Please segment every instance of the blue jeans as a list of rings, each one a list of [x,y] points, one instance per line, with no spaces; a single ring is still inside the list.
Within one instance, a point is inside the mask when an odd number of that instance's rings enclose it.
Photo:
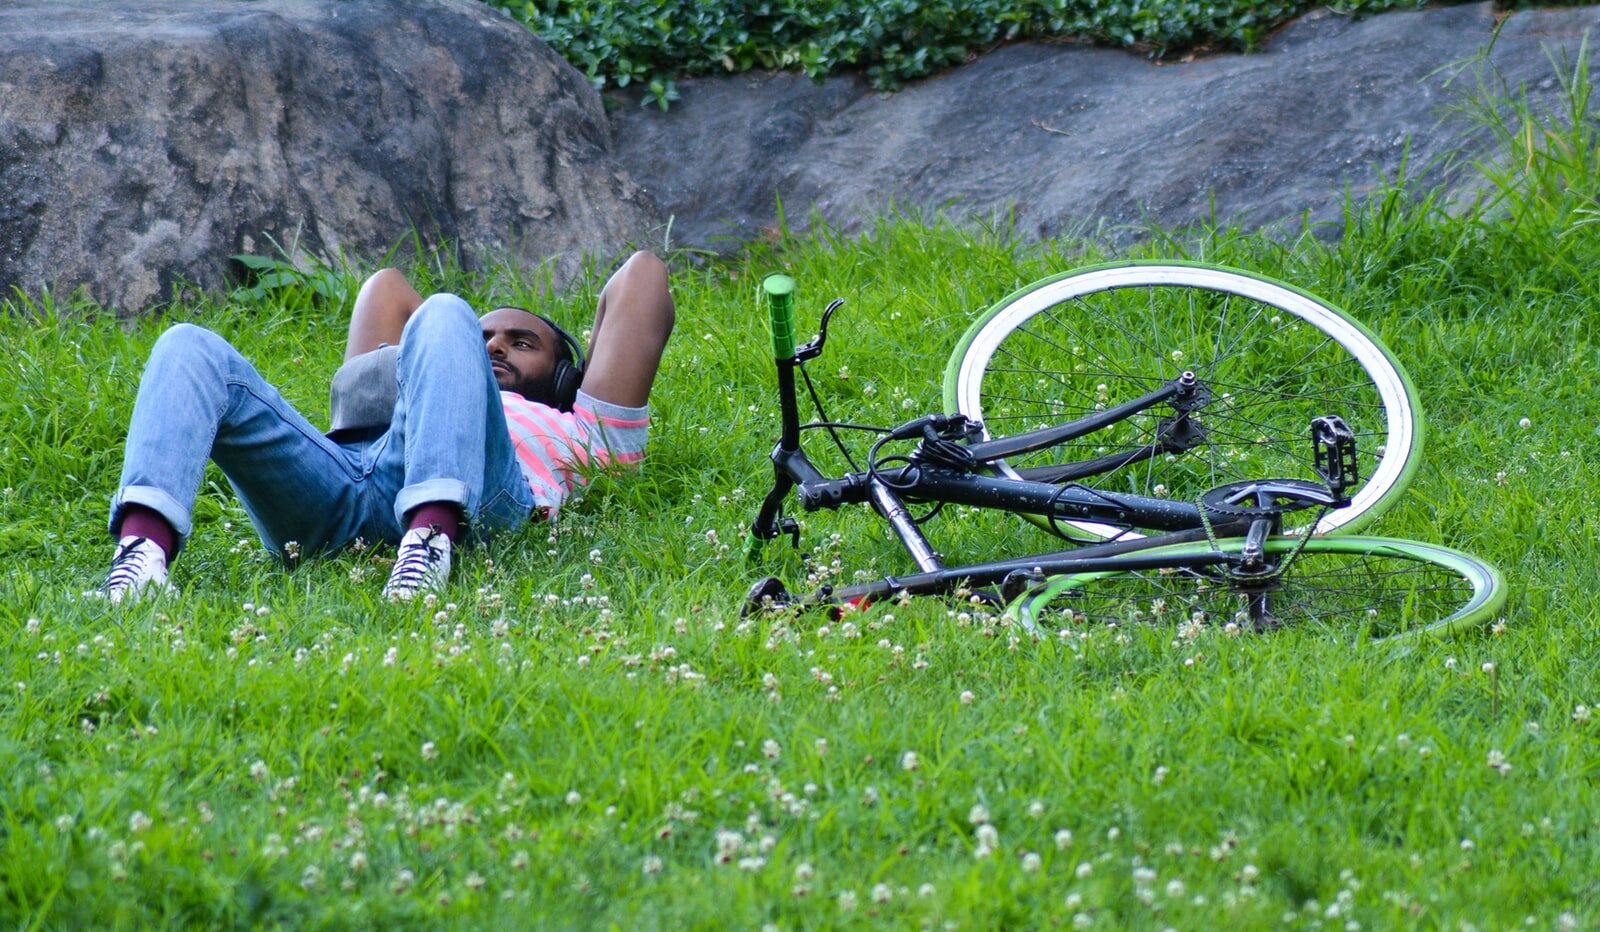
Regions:
[[[119,487],[112,500],[110,526],[116,534],[124,507],[136,503],[160,513],[185,540],[192,532],[192,510],[208,457],[216,462],[231,483],[267,549],[281,555],[291,540],[307,553],[336,549],[359,538],[395,542],[404,534],[405,514],[425,502],[456,503],[477,538],[526,523],[535,504],[513,449],[477,319],[464,300],[443,294],[430,297],[408,321],[401,341],[397,370],[399,393],[390,430],[375,438],[346,444],[330,440],[288,404],[230,344],[209,330],[184,323],[168,329],[157,341],[143,374],[129,429]]]

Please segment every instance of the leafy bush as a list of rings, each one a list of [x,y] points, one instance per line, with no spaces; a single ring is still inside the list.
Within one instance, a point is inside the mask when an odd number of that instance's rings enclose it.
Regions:
[[[1068,37],[1146,49],[1153,57],[1199,46],[1248,50],[1287,18],[1319,5],[1298,0],[832,0],[485,0],[524,22],[601,87],[647,84],[645,102],[665,109],[676,96],[674,80],[678,75],[795,68],[816,79],[842,68],[862,69],[876,89],[891,90],[910,80],[965,61],[977,51],[1006,40],[1043,37]],[[1342,12],[1367,13],[1398,7],[1421,7],[1421,0],[1344,0],[1333,5]]]

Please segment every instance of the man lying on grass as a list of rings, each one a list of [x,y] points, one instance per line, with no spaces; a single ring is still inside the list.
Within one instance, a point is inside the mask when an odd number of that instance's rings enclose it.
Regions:
[[[395,601],[442,588],[448,577],[453,546],[468,530],[475,539],[554,514],[588,468],[642,460],[648,424],[648,397],[675,315],[663,262],[643,252],[634,254],[606,283],[598,300],[589,361],[584,367],[575,342],[548,319],[517,307],[499,307],[478,318],[459,297],[441,293],[425,299],[394,269],[379,271],[364,284],[354,306],[345,363],[392,358],[372,352],[392,343],[393,372],[375,373],[398,384],[387,427],[322,434],[221,337],[196,325],[177,324],[158,338],[142,376],[128,433],[119,487],[112,500],[110,530],[118,540],[110,569],[98,594],[117,604],[171,589],[167,570],[191,531],[192,510],[208,456],[231,482],[266,548],[283,557],[338,549],[358,539],[398,543],[398,554],[383,594]]]

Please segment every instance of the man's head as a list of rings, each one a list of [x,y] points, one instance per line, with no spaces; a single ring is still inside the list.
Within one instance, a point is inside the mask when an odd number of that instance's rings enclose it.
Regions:
[[[485,345],[497,383],[501,389],[517,393],[530,400],[556,406],[560,400],[557,396],[557,364],[563,360],[574,366],[581,366],[580,361],[574,358],[574,350],[547,319],[521,308],[500,307],[482,316],[480,322]]]

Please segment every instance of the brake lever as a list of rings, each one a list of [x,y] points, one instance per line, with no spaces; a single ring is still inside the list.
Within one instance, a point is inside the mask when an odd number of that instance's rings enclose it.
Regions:
[[[817,336],[812,340],[796,349],[795,354],[795,360],[802,362],[816,357],[821,354],[826,341],[829,322],[834,312],[844,305],[844,298],[836,298],[827,306],[822,315]]]

